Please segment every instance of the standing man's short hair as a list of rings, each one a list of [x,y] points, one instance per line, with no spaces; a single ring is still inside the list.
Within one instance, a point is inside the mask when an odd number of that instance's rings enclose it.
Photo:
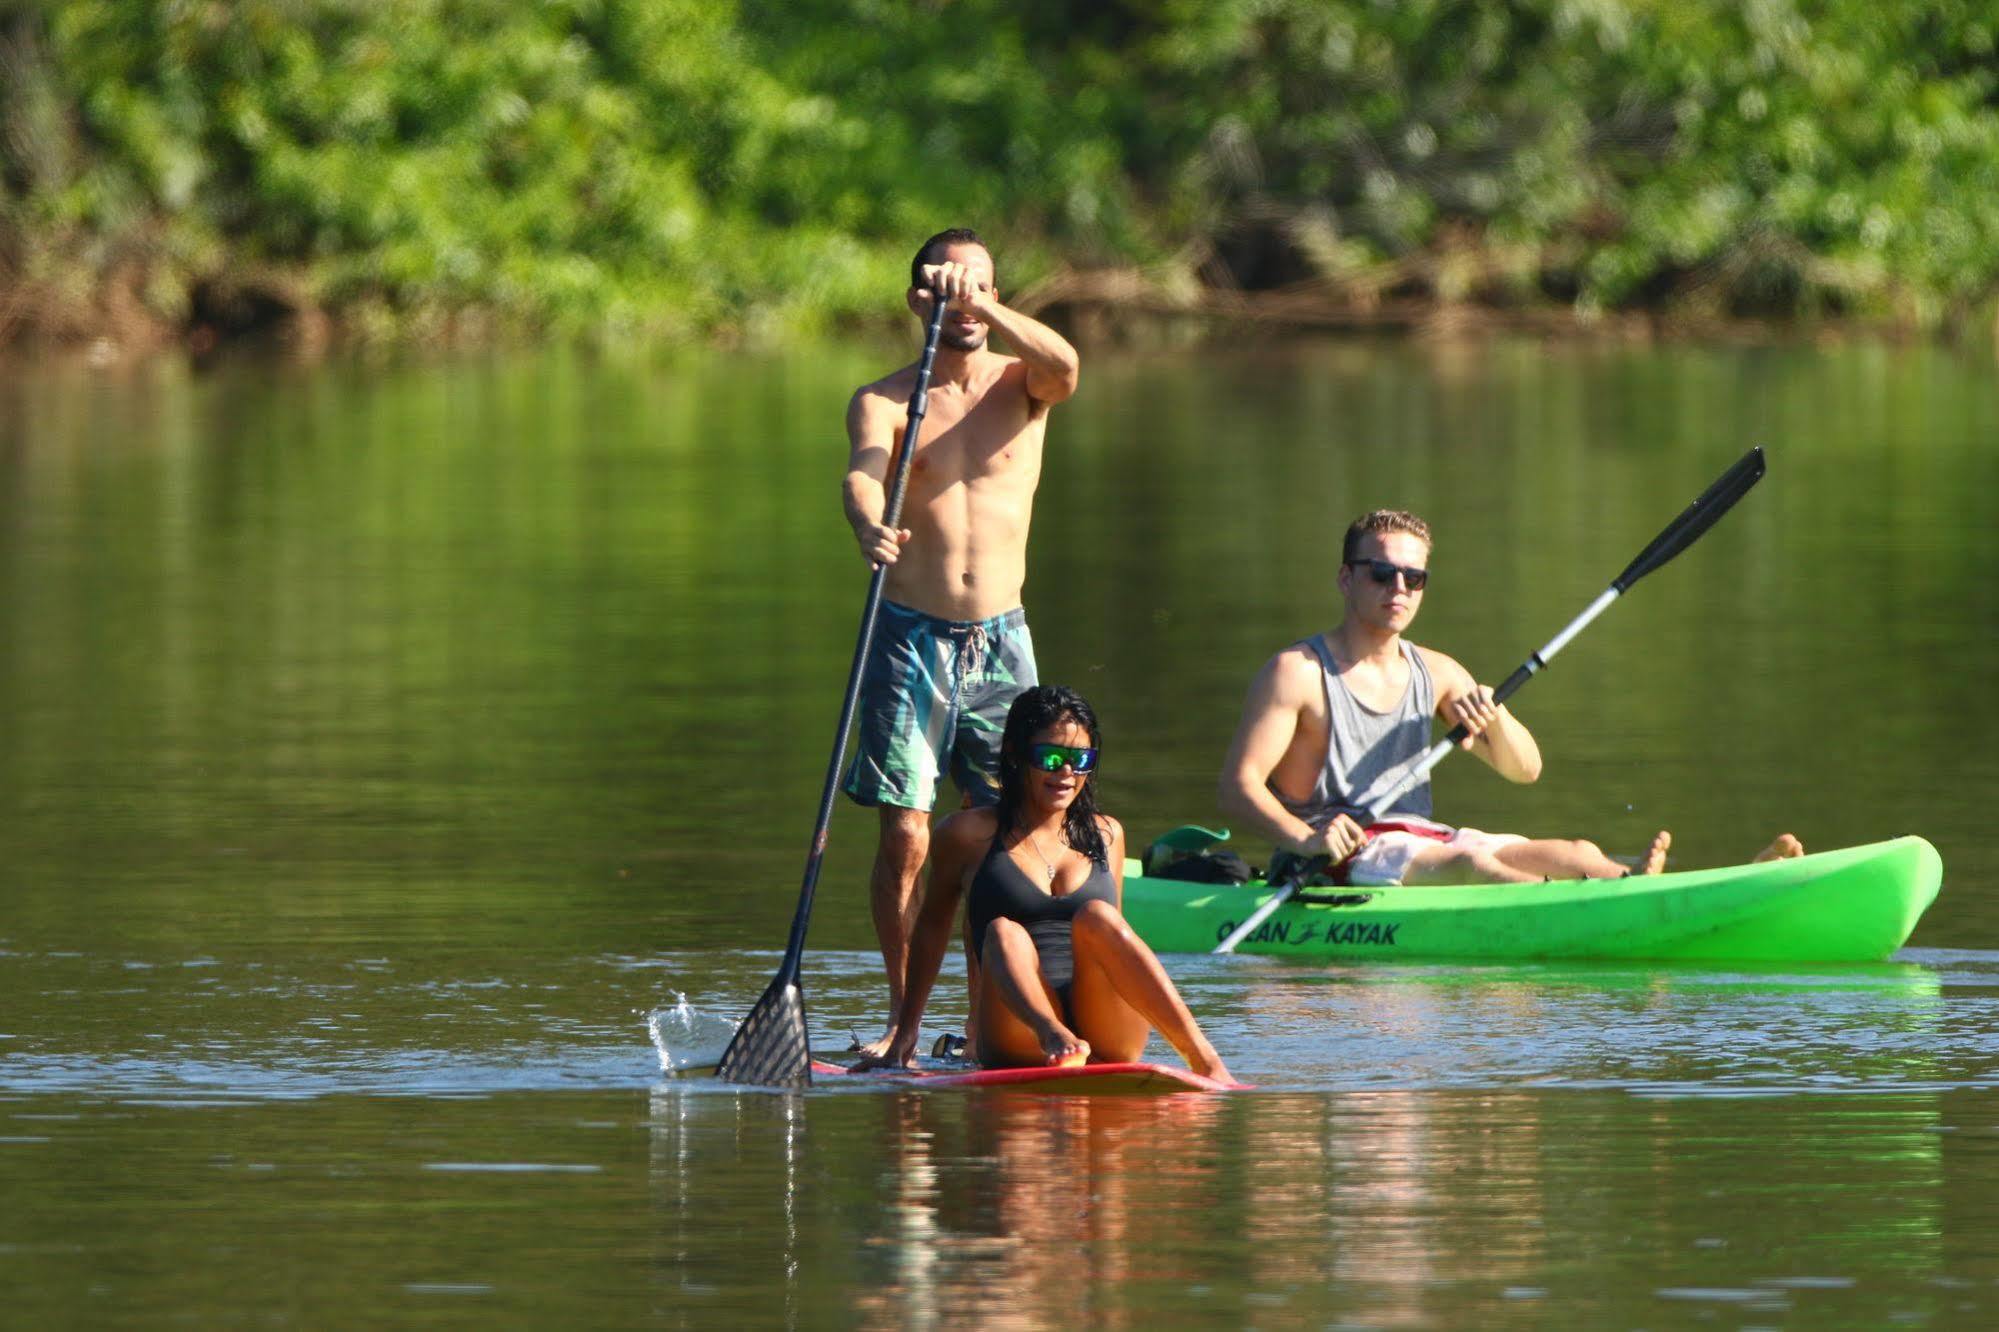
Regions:
[[[922,286],[921,270],[925,265],[941,262],[945,253],[951,246],[959,244],[976,244],[991,254],[991,247],[971,228],[960,227],[944,230],[932,236],[922,244],[911,263],[911,277],[910,284],[912,288]]]
[[[1412,513],[1401,510],[1379,509],[1361,515],[1348,528],[1343,542],[1342,563],[1350,563],[1354,558],[1360,541],[1368,534],[1407,533],[1423,541],[1427,547],[1432,545],[1430,529],[1424,521]]]

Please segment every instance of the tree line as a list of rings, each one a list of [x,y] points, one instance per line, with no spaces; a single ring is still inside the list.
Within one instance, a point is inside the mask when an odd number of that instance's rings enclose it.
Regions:
[[[949,224],[979,226],[1000,250],[1002,286],[1038,301],[1111,311],[1226,313],[1333,323],[1466,312],[1586,321],[1631,316],[1683,321],[1860,319],[1912,330],[1955,330],[1991,316],[1999,276],[1999,12],[1979,0],[607,0],[0,0],[0,340],[339,332],[390,340],[457,334],[642,340],[792,336],[892,318],[914,241]]]

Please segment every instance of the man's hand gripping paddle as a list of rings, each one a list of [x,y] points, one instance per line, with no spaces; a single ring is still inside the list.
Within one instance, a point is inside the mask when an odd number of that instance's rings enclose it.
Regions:
[[[1764,476],[1766,466],[1762,448],[1756,447],[1747,452],[1660,533],[1588,608],[1510,675],[1494,692],[1494,703],[1503,703],[1633,584],[1673,559],[1707,531]],[[1366,809],[1367,823],[1374,823],[1406,792],[1416,785],[1467,736],[1466,728],[1460,724],[1433,745],[1403,777]],[[1295,872],[1275,887],[1276,891],[1213,949],[1215,954],[1229,954],[1292,896],[1323,861],[1301,860]]]
[[[877,565],[871,579],[799,896],[786,950],[774,979],[739,1027],[717,1067],[715,1076],[730,1082],[782,1088],[801,1088],[811,1084],[808,1024],[799,976],[807,927],[828,836],[841,767],[883,594],[887,565]],[[899,456],[887,495],[883,524],[891,529],[897,527],[906,483],[927,404],[927,390],[948,301],[934,294]]]

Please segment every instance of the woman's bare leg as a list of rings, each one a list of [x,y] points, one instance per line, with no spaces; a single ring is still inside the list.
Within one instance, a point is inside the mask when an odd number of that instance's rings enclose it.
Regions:
[[[1039,956],[1027,931],[1015,921],[1000,918],[988,925],[980,969],[980,997],[976,1006],[973,1033],[977,1061],[989,1067],[1055,1065],[1085,1062],[1091,1047],[1065,1025],[1040,971]]]
[[[973,951],[970,922],[968,916],[963,925],[962,935],[967,967],[967,999],[968,1003],[965,1029],[967,1044],[971,1042],[973,1033],[978,1030],[980,999],[983,991],[981,962],[979,956]]]
[[[1116,908],[1101,900],[1086,903],[1071,922],[1075,977],[1070,998],[1075,1029],[1088,1036],[1099,1058],[1120,1061],[1134,1060],[1142,1053],[1148,1030],[1156,1027],[1194,1072],[1226,1083],[1235,1081],[1200,1028],[1151,950],[1135,935]]]
[[[1074,976],[1069,994],[1072,1023],[1079,1033],[1087,1033],[1095,1060],[1102,1062],[1131,1062],[1140,1060],[1154,1025],[1119,992],[1115,979],[1100,954],[1103,945],[1087,937],[1087,929],[1078,920],[1071,928]]]

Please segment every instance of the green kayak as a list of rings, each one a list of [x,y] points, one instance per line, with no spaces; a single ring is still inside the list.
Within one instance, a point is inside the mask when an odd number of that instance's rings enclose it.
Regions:
[[[1463,959],[1502,961],[1539,959],[1830,962],[1879,961],[1901,946],[1939,890],[1942,868],[1937,850],[1919,836],[1761,863],[1615,880],[1562,881],[1541,884],[1309,889],[1278,910],[1238,947],[1241,952],[1356,961]],[[1136,932],[1158,952],[1209,952],[1271,894],[1266,884],[1216,885],[1143,877],[1129,861],[1123,911]]]

